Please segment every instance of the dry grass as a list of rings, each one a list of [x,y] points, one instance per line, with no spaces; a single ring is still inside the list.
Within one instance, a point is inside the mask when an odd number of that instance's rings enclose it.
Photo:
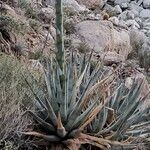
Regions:
[[[15,141],[19,145],[18,141],[22,138],[20,132],[26,130],[28,126],[32,123],[32,120],[27,117],[21,115],[25,112],[25,107],[27,108],[32,107],[33,100],[31,91],[30,91],[28,86],[23,78],[22,74],[30,81],[29,73],[27,71],[24,66],[22,66],[18,60],[11,56],[7,56],[3,54],[0,54],[0,105],[0,141]]]

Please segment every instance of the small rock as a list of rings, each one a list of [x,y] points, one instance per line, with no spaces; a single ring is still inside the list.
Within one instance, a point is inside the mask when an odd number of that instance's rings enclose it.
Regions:
[[[143,29],[149,30],[150,28],[150,22],[144,22],[143,25]]]
[[[143,2],[143,0],[138,0],[137,5],[140,6]]]
[[[138,17],[136,17],[135,20],[140,26],[144,25],[142,24],[142,20]]]
[[[135,14],[131,11],[129,10],[127,10],[123,12],[118,16],[119,20],[124,20],[125,21],[129,19],[134,19],[135,18]]]
[[[146,34],[150,39],[150,30],[148,30]]]
[[[141,29],[143,30],[139,30],[145,34],[147,33],[147,30],[145,29]]]
[[[117,13],[115,14],[118,14],[122,13],[122,10],[119,5],[117,5],[114,7],[114,11]]]
[[[140,25],[134,20],[127,20],[126,23],[127,26],[132,28],[133,29],[139,29],[140,27]]]
[[[128,3],[122,3],[121,6],[122,9],[127,9],[128,7]]]
[[[124,3],[129,3],[131,1],[129,0],[115,0],[115,2],[114,3],[121,6],[123,2]]]
[[[110,17],[108,20],[112,22],[114,25],[118,25],[119,23],[119,19],[117,17],[113,16],[114,17]]]
[[[107,51],[109,52],[105,52],[100,55],[101,60],[103,60],[104,64],[107,65],[117,64],[126,60],[124,58],[122,55],[116,53],[115,51],[113,52]]]
[[[145,19],[150,18],[150,9],[143,9],[140,13],[140,17]]]
[[[139,14],[143,9],[144,8],[138,5],[137,4],[135,1],[132,1],[129,6],[129,10],[133,10],[131,11],[135,13],[133,14],[139,15]]]
[[[103,17],[101,15],[89,14],[87,16],[88,21],[89,20],[99,20]]]
[[[110,16],[115,16],[123,12],[122,11],[122,10],[119,5],[117,5],[114,7],[110,6],[112,5],[106,4],[104,8],[104,9],[109,15]]]
[[[133,12],[129,11],[127,14],[127,18],[130,19],[134,19],[135,18],[135,14]]]
[[[72,8],[74,11],[81,12],[90,11],[85,7],[87,6],[81,5],[76,1],[74,0],[64,0],[63,2],[65,6]]]
[[[150,8],[150,0],[143,0],[143,7],[147,9]]]
[[[120,27],[121,27],[127,30],[128,30],[128,26],[127,26],[125,21],[121,20],[120,19],[119,26]]]

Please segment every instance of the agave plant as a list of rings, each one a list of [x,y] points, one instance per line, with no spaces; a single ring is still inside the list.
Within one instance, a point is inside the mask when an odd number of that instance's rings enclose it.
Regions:
[[[69,63],[65,62],[64,65],[64,70],[62,71],[57,61],[53,60],[49,63],[47,61],[47,69],[45,69],[45,74],[46,88],[47,95],[44,90],[36,93],[32,88],[31,89],[35,97],[36,103],[36,107],[38,114],[31,111],[27,111],[38,123],[42,127],[45,134],[35,132],[25,133],[41,137],[46,140],[51,142],[66,141],[67,139],[71,139],[79,136],[82,131],[87,127],[103,107],[107,101],[102,101],[104,95],[98,96],[96,95],[96,91],[100,88],[107,90],[109,87],[104,87],[104,85],[109,84],[109,85],[113,82],[114,78],[114,74],[108,74],[109,71],[102,68],[98,66],[96,70],[94,70],[90,74],[90,62],[85,59],[79,62],[75,58],[73,55]],[[30,83],[26,80],[26,81],[30,87]]]
[[[118,141],[122,142],[113,148],[116,149],[118,145],[121,148],[132,149],[136,147],[135,139],[138,138],[150,138],[150,120],[149,122],[150,116],[149,111],[150,107],[144,108],[141,107],[143,102],[147,97],[147,95],[144,96],[146,97],[140,98],[140,94],[142,82],[138,83],[134,82],[131,89],[127,89],[123,83],[121,83],[117,90],[115,90],[114,94],[113,94],[108,102],[103,108],[101,112],[97,116],[94,120],[89,127],[89,132],[96,136],[101,137],[105,138],[103,139],[108,139],[112,141]],[[120,144],[124,142],[124,145]],[[113,146],[113,143],[110,144]]]
[[[31,89],[35,97],[36,112],[31,111],[27,111],[36,121],[38,123],[40,131],[38,132],[28,132],[23,134],[36,136],[45,140],[51,145],[58,142],[65,144],[70,149],[79,149],[78,145],[90,144],[96,146],[101,149],[108,149],[111,147],[115,149],[120,146],[127,149],[131,148],[132,149],[137,145],[133,142],[137,136],[145,137],[149,137],[150,127],[149,129],[150,121],[147,119],[150,115],[147,113],[149,108],[141,109],[141,105],[146,98],[146,96],[140,100],[140,94],[142,82],[133,84],[131,90],[127,89],[123,83],[119,84],[118,88],[114,90],[113,94],[105,98],[105,91],[109,90],[112,83],[114,83],[114,73],[111,73],[98,65],[91,73],[90,58],[86,61],[85,56],[82,60],[75,56],[77,55],[72,55],[70,60],[64,62],[64,68],[63,72],[55,59],[53,59],[49,62],[47,62],[47,68],[45,71],[46,91],[35,92],[31,87]],[[31,84],[26,80],[29,86]]]

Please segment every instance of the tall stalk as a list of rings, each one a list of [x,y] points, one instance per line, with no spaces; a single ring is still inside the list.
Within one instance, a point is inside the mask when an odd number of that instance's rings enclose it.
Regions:
[[[64,37],[63,32],[63,7],[62,0],[56,0],[56,5],[55,3],[56,11],[56,49],[57,47],[56,58],[58,63],[62,71],[63,71],[64,57],[64,40],[63,35]]]

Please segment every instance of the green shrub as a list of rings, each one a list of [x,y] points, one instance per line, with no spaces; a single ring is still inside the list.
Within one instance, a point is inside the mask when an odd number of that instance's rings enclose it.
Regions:
[[[8,32],[16,32],[17,33],[24,32],[26,28],[26,26],[23,22],[19,21],[17,21],[13,18],[7,15],[1,15],[0,18],[0,31],[3,31],[4,30]]]

